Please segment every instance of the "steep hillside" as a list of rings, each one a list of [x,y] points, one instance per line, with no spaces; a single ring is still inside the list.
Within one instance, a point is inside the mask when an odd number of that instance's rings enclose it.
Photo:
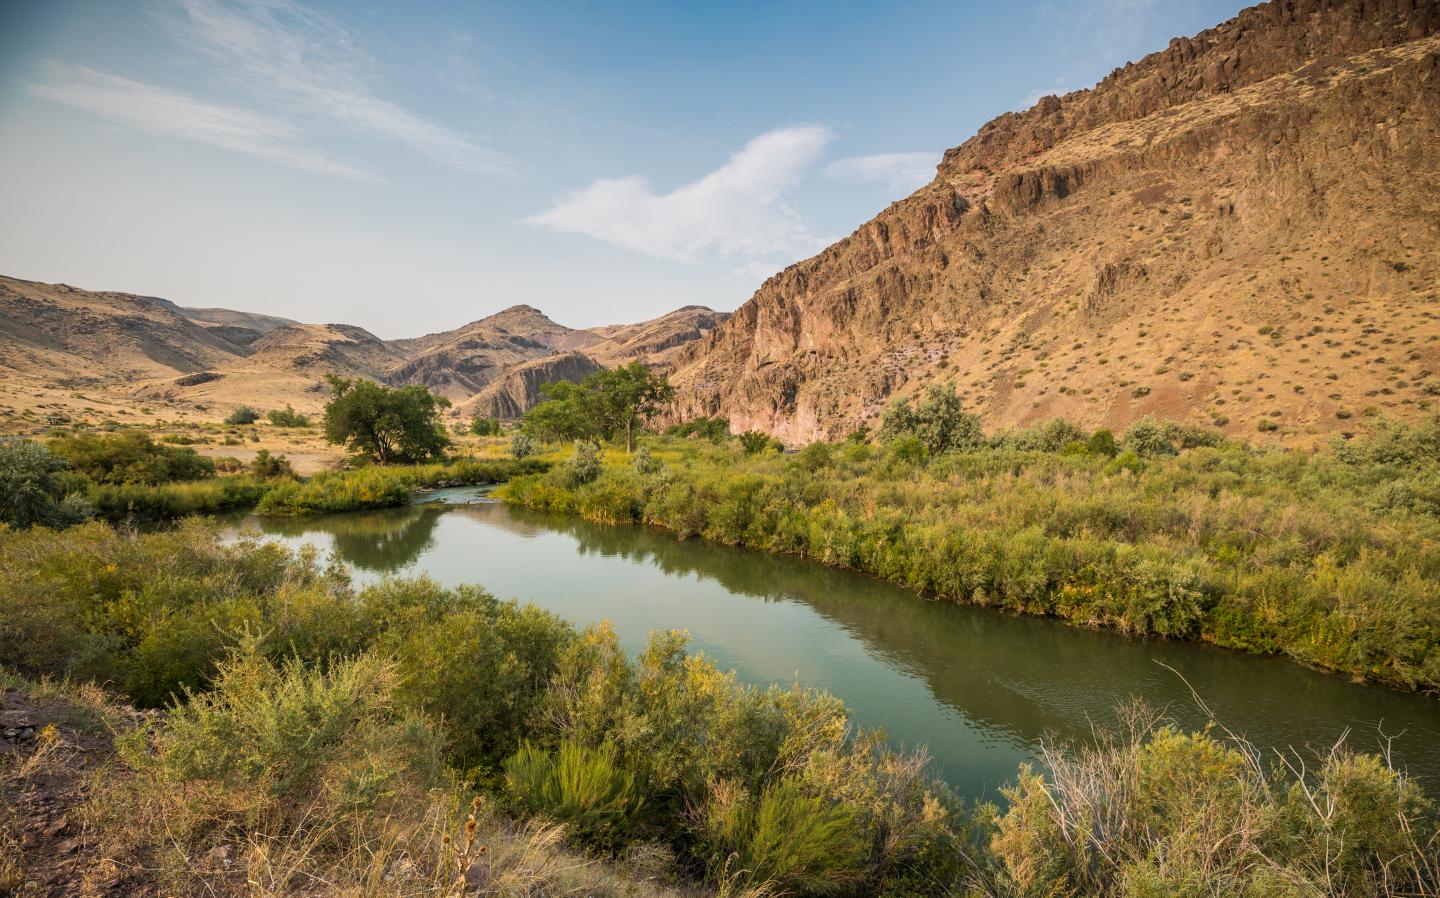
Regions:
[[[182,307],[168,300],[156,298],[156,301],[162,303],[176,313],[206,327],[239,328],[263,334],[285,326],[298,324],[299,322],[281,317],[222,308],[200,308]]]
[[[230,405],[245,404],[273,407],[289,403],[304,411],[318,411],[329,395],[324,379],[327,374],[383,380],[385,370],[403,362],[403,357],[387,343],[359,327],[339,324],[316,325],[294,324],[272,330],[250,343],[248,357],[195,374],[154,380],[139,387],[141,397]]]
[[[387,379],[397,383],[421,383],[457,402],[468,398],[489,384],[504,370],[512,366],[588,345],[599,340],[593,334],[559,325],[529,305],[517,305],[454,330],[412,339],[392,341],[396,349],[407,354],[406,360],[387,371]]]
[[[794,444],[872,424],[892,396],[913,394],[926,383],[952,381],[991,429],[1062,415],[1086,424],[1119,426],[1148,413],[1212,424],[1254,438],[1302,442],[1355,426],[1365,411],[1406,418],[1432,406],[1440,388],[1440,140],[1440,5],[1432,0],[1276,0],[1116,71],[1093,89],[1045,99],[1023,113],[1003,114],[944,157],[934,181],[820,254],[774,276],[726,322],[677,358],[678,417],[726,414],[736,429],[760,428]]]
[[[451,411],[454,416],[467,420],[477,415],[484,417],[497,417],[504,420],[517,419],[543,398],[541,386],[562,381],[576,382],[603,367],[582,352],[566,352],[514,365],[502,371],[492,382],[469,399]]]
[[[6,376],[24,376],[64,380],[80,385],[198,370],[231,362],[242,356],[243,348],[181,315],[172,304],[158,299],[119,293],[85,291],[63,284],[49,285],[0,276],[0,367],[9,372]]]
[[[685,306],[663,316],[637,324],[615,325],[589,329],[601,341],[585,346],[586,353],[608,366],[639,360],[660,368],[670,368],[682,347],[701,339],[728,317],[728,313],[718,312],[703,306]]]

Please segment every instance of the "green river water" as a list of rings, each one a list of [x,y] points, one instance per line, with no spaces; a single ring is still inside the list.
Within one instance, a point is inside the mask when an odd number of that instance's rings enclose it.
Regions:
[[[1394,758],[1422,780],[1428,792],[1440,795],[1440,700],[1352,683],[1275,658],[1254,657],[1200,645],[1144,640],[932,600],[864,576],[800,560],[672,537],[643,528],[606,526],[487,501],[477,503],[474,489],[433,493],[431,504],[300,519],[247,518],[243,525],[293,545],[311,545],[339,555],[362,583],[388,574],[429,575],[446,584],[476,583],[499,596],[534,602],[579,625],[608,619],[627,648],[637,651],[650,631],[661,628],[688,629],[695,649],[750,683],[795,682],[826,689],[844,700],[862,725],[882,728],[897,743],[927,746],[945,779],[963,795],[990,798],[1047,735],[1074,739],[1116,722],[1116,708],[1137,696],[1189,728],[1204,725],[1197,694],[1221,722],[1270,752],[1292,748],[1309,760],[1308,749],[1330,745],[1345,732],[1355,748],[1374,750],[1390,736]]]

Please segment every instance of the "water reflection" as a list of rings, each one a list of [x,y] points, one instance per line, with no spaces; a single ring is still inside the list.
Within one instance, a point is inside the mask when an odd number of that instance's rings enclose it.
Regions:
[[[378,573],[398,572],[411,566],[426,552],[434,548],[434,533],[440,517],[446,509],[440,505],[415,505],[397,509],[339,514],[326,517],[323,532],[329,537],[331,549],[345,562],[357,569]],[[300,539],[317,531],[315,520],[303,518],[264,518],[261,528],[265,534]]]
[[[265,532],[332,550],[359,572],[425,572],[447,583],[478,582],[500,595],[532,600],[577,623],[609,618],[626,646],[637,649],[652,628],[681,627],[691,630],[695,646],[752,682],[798,680],[829,689],[849,703],[859,720],[909,744],[927,743],[948,780],[968,795],[984,794],[1008,778],[1044,735],[1080,736],[1113,722],[1116,708],[1136,695],[1165,708],[1186,727],[1204,724],[1191,688],[1230,726],[1268,747],[1330,744],[1347,727],[1357,747],[1374,747],[1380,729],[1399,734],[1395,756],[1429,780],[1440,776],[1440,706],[1432,699],[1352,684],[1287,663],[1193,645],[1142,640],[917,598],[913,593],[858,575],[792,559],[672,538],[643,528],[613,527],[491,503],[453,507],[429,506],[260,524]]]

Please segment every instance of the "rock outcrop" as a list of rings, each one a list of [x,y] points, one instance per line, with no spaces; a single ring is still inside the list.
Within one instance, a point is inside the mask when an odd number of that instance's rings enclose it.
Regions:
[[[580,351],[552,355],[511,366],[471,398],[453,409],[452,415],[467,420],[475,416],[499,418],[503,420],[516,420],[543,398],[541,387],[562,381],[577,382],[603,367]]]
[[[1440,390],[1440,139],[1440,4],[1430,0],[1274,0],[1117,70],[1093,89],[1044,99],[1024,112],[1001,115],[944,156],[933,181],[826,250],[773,276],[728,321],[677,354],[677,418],[726,414],[735,430],[762,429],[792,444],[837,436],[874,421],[888,401],[934,382],[952,381],[991,429],[1062,415],[1092,426],[1121,426],[1147,413],[1217,425],[1254,438],[1260,418],[1279,425],[1270,438],[1301,442],[1350,426],[1351,415],[1372,408],[1398,418],[1425,413]]]

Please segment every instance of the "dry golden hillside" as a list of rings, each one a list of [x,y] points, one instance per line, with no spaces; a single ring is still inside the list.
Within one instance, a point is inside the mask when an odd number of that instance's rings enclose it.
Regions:
[[[1122,426],[1147,413],[1212,425],[1252,438],[1300,443],[1355,427],[1363,413],[1414,418],[1440,401],[1440,49],[1440,3],[1398,0],[1299,0],[1266,4],[1113,73],[1099,85],[1001,116],[945,156],[934,181],[823,252],[776,275],[710,337],[687,348],[678,364],[679,417],[724,414],[736,430],[763,429],[791,443],[841,435],[876,420],[889,400],[935,382],[953,382],[991,430],[1061,415],[1089,426]]]

